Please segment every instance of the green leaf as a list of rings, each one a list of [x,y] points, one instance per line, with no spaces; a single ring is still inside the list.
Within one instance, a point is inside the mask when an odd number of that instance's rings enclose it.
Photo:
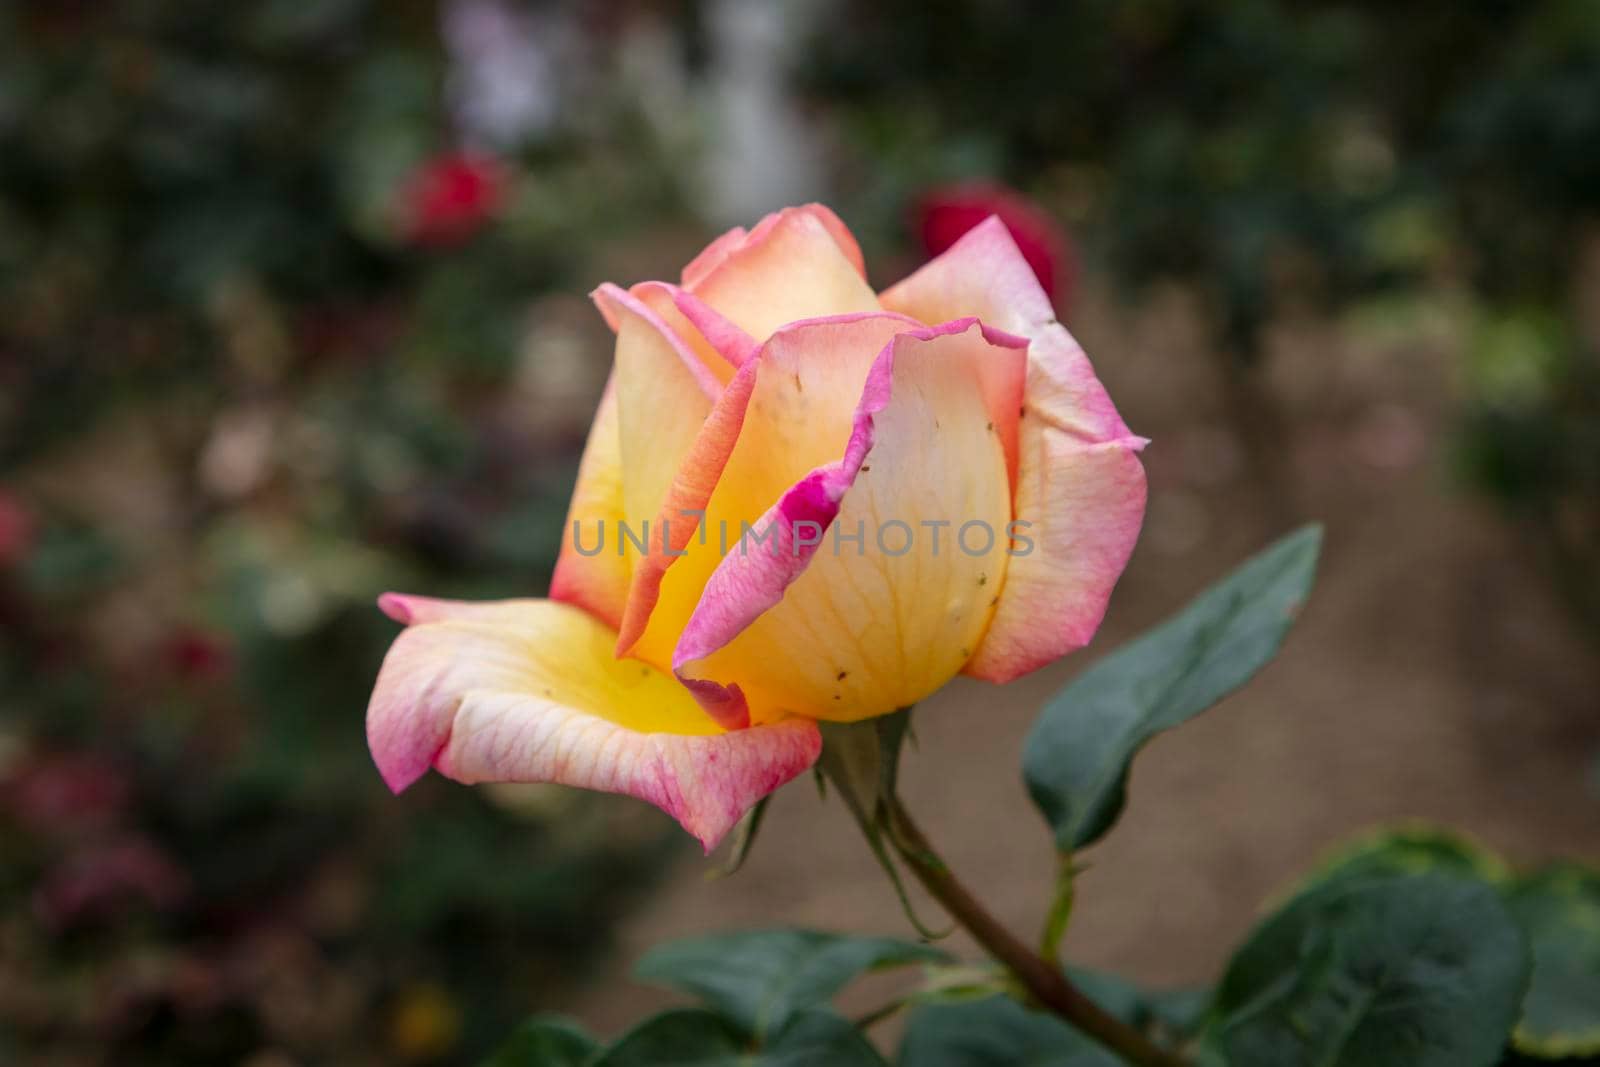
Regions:
[[[481,1063],[479,1067],[584,1067],[603,1047],[580,1026],[571,1020],[554,1016],[538,1016],[525,1021],[497,1051]]]
[[[866,971],[923,962],[946,962],[950,957],[933,947],[887,938],[866,938],[800,929],[781,929],[706,936],[659,946],[640,960],[634,972],[639,979],[673,987],[694,995],[757,1038],[782,1029],[794,1013],[826,1003],[849,982]]]
[[[1507,905],[1530,940],[1534,960],[1533,975],[1514,1038],[1517,1049],[1531,1056],[1550,1058],[1600,1055],[1600,872],[1564,865],[1548,869],[1512,884],[1506,891]]]
[[[1532,977],[1513,1038],[1516,1049],[1528,1056],[1550,1058],[1600,1055],[1600,873],[1573,865],[1561,865],[1518,879],[1500,858],[1452,831],[1420,825],[1384,830],[1343,847],[1301,884],[1301,890],[1395,874],[1441,873],[1479,879],[1497,887],[1511,915],[1529,941],[1533,957]]]
[[[1530,964],[1526,941],[1494,889],[1480,881],[1439,873],[1337,877],[1307,889],[1262,924],[1234,957],[1218,990],[1204,1044],[1207,1053],[1232,1067],[1487,1067],[1498,1060],[1517,1015]]]
[[[1111,827],[1123,806],[1126,780],[1132,758],[1150,738],[1197,715],[1246,682],[1275,655],[1310,590],[1321,544],[1321,528],[1312,524],[1277,542],[1201,595],[1173,619],[1095,664],[1048,703],[1027,738],[1022,769],[1031,795],[1052,826],[1059,849],[1077,850],[1097,840]]]
[[[827,1011],[807,1011],[797,1014],[765,1044],[753,1045],[730,1020],[705,1010],[677,1010],[655,1016],[634,1028],[595,1062],[592,1067],[885,1067],[884,1061],[862,1035],[844,1019]]]
[[[622,1037],[594,1063],[594,1067],[662,1067],[669,1065],[688,1065],[741,1064],[748,1047],[748,1040],[736,1025],[714,1012],[695,1009],[667,1011],[640,1023]]]
[[[1002,1064],[1026,1064],[1030,1067],[1124,1067],[1118,1059],[1054,1016],[1031,1011],[1007,996],[994,996],[978,1001],[932,1005],[918,1009],[911,1018],[896,1061],[899,1067],[991,1067]]]
[[[1435,873],[1450,874],[1496,883],[1510,878],[1509,869],[1501,859],[1463,835],[1443,828],[1419,823],[1387,827],[1337,848],[1306,882],[1307,886],[1337,879],[1352,879],[1388,875]]]
[[[1144,995],[1148,1021],[1178,1038],[1187,1039],[1199,1030],[1204,1022],[1212,1001],[1212,991],[1201,988],[1182,988],[1169,990],[1147,991]]]

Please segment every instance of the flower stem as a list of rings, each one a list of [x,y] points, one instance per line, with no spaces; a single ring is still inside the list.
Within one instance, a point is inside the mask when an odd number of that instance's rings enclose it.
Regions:
[[[1059,967],[1049,964],[1001,924],[949,870],[907,812],[897,796],[888,798],[889,836],[903,860],[934,899],[998,961],[1007,967],[1040,1005],[1067,1021],[1075,1028],[1136,1067],[1188,1067],[1186,1060],[1177,1053],[1161,1048],[1135,1028],[1115,1018],[1084,995]]]

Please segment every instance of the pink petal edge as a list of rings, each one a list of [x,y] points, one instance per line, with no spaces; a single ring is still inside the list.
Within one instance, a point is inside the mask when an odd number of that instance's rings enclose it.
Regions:
[[[1056,318],[1050,302],[1005,225],[992,215],[923,267],[880,295],[885,306],[913,314],[974,313],[1030,340],[1015,495],[1017,519],[1035,523],[1036,551],[1010,558],[994,619],[963,673],[997,683],[1009,682],[1089,643],[1102,620],[1112,591],[1136,543],[1146,503],[1145,474],[1136,454],[1149,442],[1128,430],[1079,345]]]
[[[634,315],[653,328],[665,339],[707,397],[715,401],[723,386],[679,335],[653,310],[635,295],[608,281],[597,287],[590,295],[608,324],[615,331],[620,329],[620,314],[624,311]],[[645,285],[665,285],[665,283],[641,283]]]
[[[710,852],[756,801],[804,771],[820,754],[821,738],[814,721],[799,718],[739,731],[701,735],[639,732],[576,707],[561,705],[522,688],[495,687],[505,679],[505,644],[519,616],[548,601],[460,602],[386,592],[378,606],[391,618],[411,624],[396,640],[381,669],[368,710],[368,739],[375,763],[389,788],[398,794],[432,768],[458,781],[554,782],[637,797],[666,811]],[[581,625],[601,625],[574,608],[562,608],[582,619]]]

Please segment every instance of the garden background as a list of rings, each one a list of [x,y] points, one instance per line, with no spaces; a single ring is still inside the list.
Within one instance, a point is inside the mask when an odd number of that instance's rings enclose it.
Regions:
[[[1124,0],[655,2],[12,0],[0,15],[0,1060],[21,1064],[471,1064],[531,1011],[563,1010],[610,1034],[667,998],[626,981],[630,960],[663,937],[785,922],[910,935],[897,903],[842,809],[802,783],[779,796],[746,869],[719,881],[666,817],[633,801],[535,787],[466,789],[434,778],[393,799],[366,755],[362,712],[393,627],[372,605],[386,588],[482,598],[544,592],[588,420],[609,364],[609,333],[583,295],[601,281],[669,277],[714,233],[789,202],[826,201],[854,227],[879,287],[926,259],[929,213],[974,193],[1005,206],[1052,275],[1056,302],[1134,430],[1149,436],[1150,514],[1103,631],[1089,650],[1000,692],[962,680],[922,706],[901,782],[951,860],[1018,929],[1047,905],[1049,851],[1014,769],[1023,733],[1048,692],[1303,518],[1328,524],[1319,589],[1281,660],[1220,712],[1151,747],[1123,831],[1088,856],[1068,958],[1165,987],[1208,984],[1266,899],[1337,839],[1384,820],[1446,820],[1519,861],[1600,854],[1600,11],[1591,0]]]

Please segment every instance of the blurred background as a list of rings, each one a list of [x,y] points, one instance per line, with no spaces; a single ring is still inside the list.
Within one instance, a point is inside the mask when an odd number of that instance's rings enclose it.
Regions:
[[[600,281],[669,277],[714,233],[790,202],[827,201],[862,238],[875,285],[889,284],[992,210],[1007,220],[1135,431],[1151,436],[1149,521],[1094,647],[1001,692],[959,681],[922,708],[905,791],[948,857],[1019,931],[1032,931],[1049,897],[1051,850],[1016,773],[1022,735],[1043,698],[1102,651],[1159,619],[1290,524],[1316,517],[1330,530],[1319,591],[1280,662],[1216,714],[1155,744],[1136,770],[1129,817],[1089,858],[1067,955],[1160,986],[1207,984],[1265,897],[1342,835],[1386,819],[1448,820],[1521,861],[1600,852],[1600,3],[1578,0],[1357,0],[862,0],[374,1],[10,0],[0,18],[0,1061],[22,1064],[471,1064],[530,1011],[563,1010],[611,1033],[665,999],[625,981],[631,958],[665,936],[789,922],[909,936],[913,933],[842,811],[803,782],[780,795],[746,870],[720,882],[666,817],[633,801],[544,789],[467,789],[433,778],[395,800],[372,769],[362,736],[366,695],[394,628],[372,606],[383,589],[490,598],[544,592],[589,416],[609,365],[609,335],[584,295]]]

